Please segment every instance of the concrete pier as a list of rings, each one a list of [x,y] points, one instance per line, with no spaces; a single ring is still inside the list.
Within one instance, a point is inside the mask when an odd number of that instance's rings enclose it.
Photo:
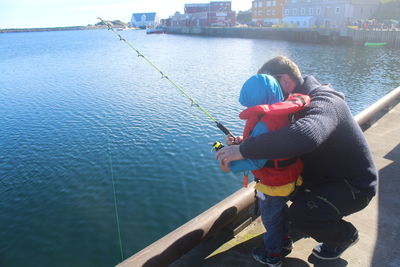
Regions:
[[[360,235],[360,240],[357,244],[345,251],[339,259],[330,261],[322,261],[311,255],[311,250],[317,244],[312,238],[304,238],[295,242],[293,251],[284,261],[283,267],[303,267],[308,266],[331,267],[342,267],[346,266],[357,267],[391,267],[400,266],[400,255],[397,251],[397,245],[400,238],[400,130],[400,104],[398,104],[367,130],[365,134],[371,147],[380,177],[378,195],[373,199],[368,207],[360,212],[345,218],[358,228]],[[201,251],[194,250],[173,264],[174,267],[193,266],[221,267],[234,266],[246,267],[263,266],[252,259],[251,251],[254,246],[262,246],[262,234],[264,230],[261,222],[258,218],[248,227],[205,258],[200,260]]]
[[[355,117],[363,129],[368,142],[371,148],[380,177],[378,193],[367,208],[346,218],[358,228],[360,236],[360,240],[356,245],[345,251],[339,259],[330,261],[322,261],[310,255],[312,249],[317,243],[311,238],[296,239],[292,253],[285,258],[283,267],[303,267],[307,266],[338,267],[350,266],[354,267],[379,267],[386,266],[391,267],[400,266],[400,255],[397,251],[397,244],[400,237],[400,175],[400,86],[386,96]],[[119,264],[120,267],[133,266],[159,267],[164,266],[182,267],[207,266],[223,267],[240,266],[263,266],[253,260],[251,254],[252,247],[262,246],[262,233],[265,231],[259,218],[253,218],[251,201],[255,198],[250,184],[248,188],[243,188],[234,194],[151,245]]]

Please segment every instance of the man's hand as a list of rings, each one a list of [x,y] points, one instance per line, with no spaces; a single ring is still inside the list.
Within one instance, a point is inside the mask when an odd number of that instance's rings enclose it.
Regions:
[[[239,149],[239,145],[230,145],[232,146],[228,146],[221,149],[216,153],[216,158],[217,160],[220,159],[220,165],[221,169],[225,171],[227,168],[229,171],[229,164],[231,161],[244,159],[244,158],[240,152]]]

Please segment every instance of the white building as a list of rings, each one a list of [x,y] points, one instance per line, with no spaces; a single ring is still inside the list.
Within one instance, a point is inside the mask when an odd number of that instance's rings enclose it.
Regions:
[[[155,12],[150,12],[152,13],[133,13],[131,20],[131,25],[135,27],[145,28],[148,27],[152,27],[159,22]]]
[[[295,25],[298,27],[302,27],[323,26],[329,28],[338,28],[349,24],[358,20],[364,20],[372,18],[378,7],[380,0],[288,0],[284,8],[284,17],[283,19],[284,23]]]

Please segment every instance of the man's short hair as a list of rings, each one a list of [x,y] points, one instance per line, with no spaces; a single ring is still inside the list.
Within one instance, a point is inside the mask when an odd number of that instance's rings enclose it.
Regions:
[[[278,56],[274,58],[273,58],[268,61],[258,70],[257,74],[268,74],[274,76],[281,74],[286,74],[288,75],[297,83],[301,82],[302,78],[302,76],[299,68],[296,63],[295,64],[292,60],[285,56]]]

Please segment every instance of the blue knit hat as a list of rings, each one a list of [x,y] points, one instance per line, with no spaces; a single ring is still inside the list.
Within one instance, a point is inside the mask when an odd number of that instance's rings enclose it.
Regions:
[[[279,102],[283,100],[283,96],[282,91],[279,84],[274,77],[264,74],[257,74],[249,78],[243,85],[240,94],[239,101],[241,105],[248,107],[264,104],[273,104]]]

